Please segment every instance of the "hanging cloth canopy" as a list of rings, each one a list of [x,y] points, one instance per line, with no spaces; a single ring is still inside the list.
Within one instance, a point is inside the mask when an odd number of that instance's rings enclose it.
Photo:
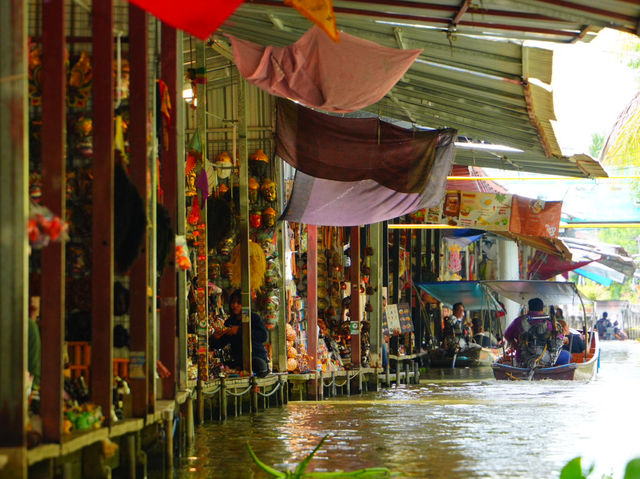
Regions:
[[[332,226],[349,226],[379,222],[439,204],[445,192],[446,178],[450,171],[455,152],[454,142],[457,132],[453,129],[421,131],[408,130],[371,118],[346,118],[323,114],[284,100],[278,100],[277,108],[276,151],[281,158],[297,169],[292,193],[282,219],[309,224]]]
[[[229,35],[232,43],[234,59],[241,74],[251,83],[273,95],[291,99],[311,107],[333,112],[353,112],[375,103],[384,97],[411,66],[422,50],[403,50],[386,47],[342,32],[339,43],[335,43],[319,28],[314,26],[293,44],[285,47],[264,46]]]

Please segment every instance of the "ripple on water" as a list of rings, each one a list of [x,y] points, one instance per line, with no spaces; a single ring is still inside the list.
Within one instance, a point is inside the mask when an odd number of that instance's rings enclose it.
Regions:
[[[423,384],[319,402],[291,403],[285,407],[228,420],[225,424],[208,424],[197,429],[197,443],[193,454],[197,459],[185,460],[177,474],[178,478],[260,478],[268,477],[252,465],[246,449],[247,441],[263,461],[280,469],[293,469],[317,444],[325,434],[331,435],[309,468],[320,471],[349,470],[365,467],[386,466],[408,478],[558,478],[561,467],[573,457],[583,456],[583,464],[596,463],[596,478],[607,472],[619,478],[627,460],[640,454],[640,445],[636,439],[640,426],[636,401],[640,394],[640,344],[628,341],[623,343],[604,343],[599,377],[592,382],[498,382],[487,378],[485,372],[463,371],[457,376],[449,370],[445,375],[432,370]]]

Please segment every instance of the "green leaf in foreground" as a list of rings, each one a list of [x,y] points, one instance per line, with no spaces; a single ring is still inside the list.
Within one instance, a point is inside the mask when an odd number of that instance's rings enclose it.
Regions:
[[[640,479],[640,457],[632,460],[627,464],[625,472],[624,479]]]
[[[583,473],[581,462],[581,457],[576,457],[567,463],[563,468],[560,475],[560,479],[586,479],[586,477]]]
[[[259,468],[276,478],[293,479],[305,479],[351,478],[362,479],[375,479],[386,478],[395,476],[389,469],[381,467],[368,468],[347,472],[342,471],[330,472],[316,472],[306,473],[304,472],[315,454],[327,439],[327,434],[314,449],[298,466],[295,472],[281,472],[267,465],[260,460],[247,442],[247,448],[252,459]]]

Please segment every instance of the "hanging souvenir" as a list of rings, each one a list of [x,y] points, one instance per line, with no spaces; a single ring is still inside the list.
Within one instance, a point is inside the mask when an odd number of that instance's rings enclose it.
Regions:
[[[217,156],[215,161],[215,165],[217,172],[218,177],[222,179],[226,179],[230,176],[233,169],[233,165],[232,160],[229,154],[225,150]]]
[[[193,225],[197,225],[201,221],[201,217],[199,204],[197,195],[193,197],[193,201],[192,205],[191,210],[187,219],[189,224]]]
[[[258,192],[260,188],[260,184],[256,178],[252,177],[250,177],[248,181],[248,190],[249,200],[251,204],[255,204],[257,202],[258,198]]]
[[[274,226],[276,217],[276,213],[274,209],[270,207],[269,207],[262,212],[262,222],[265,227],[269,228]]]
[[[234,240],[232,237],[228,237],[224,239],[223,238],[221,245],[219,249],[221,255],[224,256],[230,256],[234,245]]]
[[[254,211],[250,213],[249,218],[249,222],[251,227],[255,229],[261,228],[262,224],[262,216],[259,211]]]
[[[263,180],[260,191],[264,199],[269,202],[275,202],[277,194],[276,191],[276,184],[269,177]]]
[[[268,171],[269,160],[266,154],[260,149],[259,149],[249,157],[249,168],[252,174],[257,176],[261,178],[265,177]]]

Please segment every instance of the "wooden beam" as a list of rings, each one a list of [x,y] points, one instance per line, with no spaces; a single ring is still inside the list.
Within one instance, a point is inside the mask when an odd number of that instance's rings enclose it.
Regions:
[[[160,304],[159,359],[170,372],[171,376],[162,380],[162,397],[166,399],[174,398],[176,379],[176,329],[177,307],[177,272],[175,260],[175,244],[172,238],[169,261],[163,272],[160,285],[161,306]],[[168,127],[168,148],[160,147],[162,188],[164,192],[164,205],[167,209],[170,217],[172,230],[176,232],[179,224],[178,217],[185,217],[178,209],[178,185],[184,182],[184,176],[178,178],[177,165],[184,162],[184,157],[178,157],[178,151],[177,130],[175,121],[170,121]],[[163,23],[161,29],[161,78],[166,83],[171,105],[177,107],[177,102],[182,102],[182,98],[178,98],[177,92],[181,85],[182,79],[177,76],[178,51],[177,34],[176,29]],[[163,146],[163,141],[159,140],[159,144]]]
[[[360,230],[359,226],[351,226],[350,243],[350,252],[351,264],[350,268],[351,292],[350,319],[352,323],[357,321],[358,325],[357,333],[351,335],[351,363],[356,366],[361,365],[361,338],[360,329],[361,325],[360,319],[362,314],[359,295],[360,295]]]
[[[65,219],[66,187],[66,76],[65,59],[66,53],[65,36],[65,0],[54,0],[43,4],[42,19],[42,78],[47,78],[42,84],[42,203],[56,215]],[[42,344],[41,414],[43,422],[43,438],[45,442],[60,442],[63,434],[63,355],[65,304],[65,246],[63,242],[53,242],[41,251],[41,275],[46,281],[41,288],[41,316],[40,329],[42,338],[47,338]]]
[[[26,17],[28,5],[22,0],[0,1],[0,106],[2,113],[0,117],[0,255],[0,328],[0,349],[2,356],[0,367],[0,420],[2,432],[0,436],[0,454],[8,456],[8,462],[2,471],[2,475],[22,479],[27,477],[26,439],[25,426],[27,419],[25,384],[27,337],[27,292],[28,282],[26,229],[28,210],[28,190],[27,186],[28,170],[28,94]]]
[[[114,180],[114,135],[113,118],[114,96],[113,66],[114,50],[112,38],[113,34],[113,0],[104,0],[93,3],[92,19],[93,39],[93,171],[94,175],[92,225],[93,242],[92,283],[92,342],[91,365],[91,394],[93,402],[102,408],[106,426],[110,425],[113,381],[112,351],[113,309],[113,280]]]
[[[454,17],[451,22],[452,25],[457,25],[460,21],[469,8],[471,1],[472,0],[464,0],[458,11],[456,13]]]
[[[142,199],[145,209],[145,217],[149,218],[149,190],[148,186],[149,162],[147,153],[149,130],[148,125],[149,99],[148,58],[148,20],[146,12],[133,4],[129,4],[129,22],[130,42],[129,53],[130,75],[130,122],[129,133],[130,155],[130,177]],[[140,375],[132,375],[129,380],[132,398],[132,412],[134,417],[143,418],[148,413],[149,387],[150,378],[146,366],[149,360],[148,349],[149,298],[148,294],[149,278],[149,236],[147,227],[144,232],[141,252],[133,264],[130,274],[130,349],[137,360],[144,358],[144,365]]]
[[[370,226],[370,245],[374,251],[371,257],[370,274],[370,278],[369,282],[374,291],[370,298],[373,311],[370,316],[370,345],[371,367],[382,367],[382,344],[383,346],[382,327],[383,304],[382,297],[383,275],[383,250],[386,246],[387,242],[383,240],[383,232],[384,228],[382,223],[375,223]]]

